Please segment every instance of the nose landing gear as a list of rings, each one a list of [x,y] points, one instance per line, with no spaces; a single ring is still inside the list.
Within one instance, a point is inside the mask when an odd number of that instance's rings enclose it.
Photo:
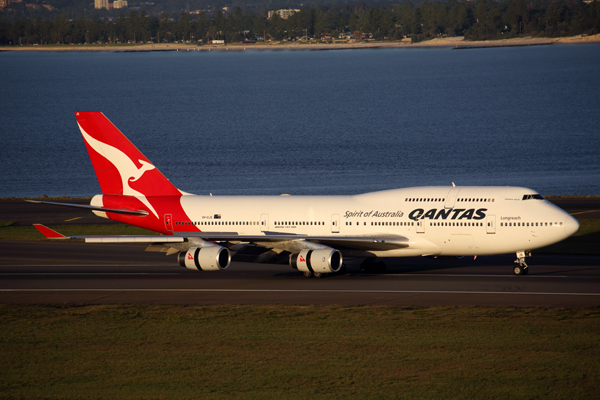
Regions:
[[[516,275],[527,275],[528,273],[528,267],[525,261],[525,258],[531,256],[531,252],[529,251],[520,251],[516,253],[517,259],[513,262],[518,265],[516,265],[513,270]]]

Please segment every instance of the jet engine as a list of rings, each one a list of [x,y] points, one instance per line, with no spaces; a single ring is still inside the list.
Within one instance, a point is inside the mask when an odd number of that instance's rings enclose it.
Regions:
[[[339,251],[331,248],[320,249],[312,250],[306,249],[294,254],[290,254],[290,264],[293,268],[303,272],[329,273],[338,272],[342,265],[342,256]]]
[[[186,252],[180,252],[178,255],[178,261],[181,266],[192,270],[205,271],[224,270],[229,266],[231,259],[229,250],[222,246],[214,245],[215,246],[199,247],[192,247]]]

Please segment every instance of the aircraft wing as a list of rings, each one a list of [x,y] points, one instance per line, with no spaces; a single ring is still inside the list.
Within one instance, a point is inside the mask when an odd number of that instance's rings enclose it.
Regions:
[[[267,232],[263,235],[240,235],[235,232],[192,232],[181,235],[94,235],[66,236],[41,224],[33,224],[47,239],[83,239],[87,243],[179,243],[197,239],[208,242],[236,242],[261,243],[274,248],[278,247],[277,242],[298,242],[298,247],[303,247],[301,242],[309,242],[342,249],[348,248],[366,250],[387,250],[409,247],[409,239],[403,236],[395,235],[344,236],[314,236],[290,234],[275,232]]]
[[[210,232],[196,232],[191,235],[207,241],[230,241],[256,243],[273,243],[273,247],[277,247],[276,242],[306,241],[340,249],[344,248],[380,250],[387,250],[408,247],[409,238],[403,236],[395,235],[342,236],[319,236],[301,235],[272,232],[267,232],[263,235],[239,235],[233,232],[216,233]]]

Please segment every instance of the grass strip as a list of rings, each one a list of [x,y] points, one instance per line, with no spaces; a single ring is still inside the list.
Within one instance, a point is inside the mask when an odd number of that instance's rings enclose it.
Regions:
[[[312,399],[385,398],[498,398],[591,399],[600,396],[600,351],[597,344],[600,330],[600,309],[575,309],[448,307],[423,308],[371,306],[256,306],[62,305],[58,306],[0,305],[0,325],[4,329],[0,339],[0,398],[59,399],[191,399],[308,398]]]

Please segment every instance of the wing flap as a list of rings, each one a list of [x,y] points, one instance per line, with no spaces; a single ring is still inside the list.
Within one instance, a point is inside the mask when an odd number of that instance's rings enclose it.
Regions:
[[[193,232],[189,236],[198,237],[207,241],[234,241],[254,243],[261,243],[268,247],[267,243],[295,241],[308,241],[336,248],[344,248],[384,250],[389,250],[409,247],[409,238],[398,235],[382,235],[360,236],[317,236],[288,234],[288,233],[281,234],[274,232],[269,232],[264,235],[240,235],[228,233],[200,232]]]

